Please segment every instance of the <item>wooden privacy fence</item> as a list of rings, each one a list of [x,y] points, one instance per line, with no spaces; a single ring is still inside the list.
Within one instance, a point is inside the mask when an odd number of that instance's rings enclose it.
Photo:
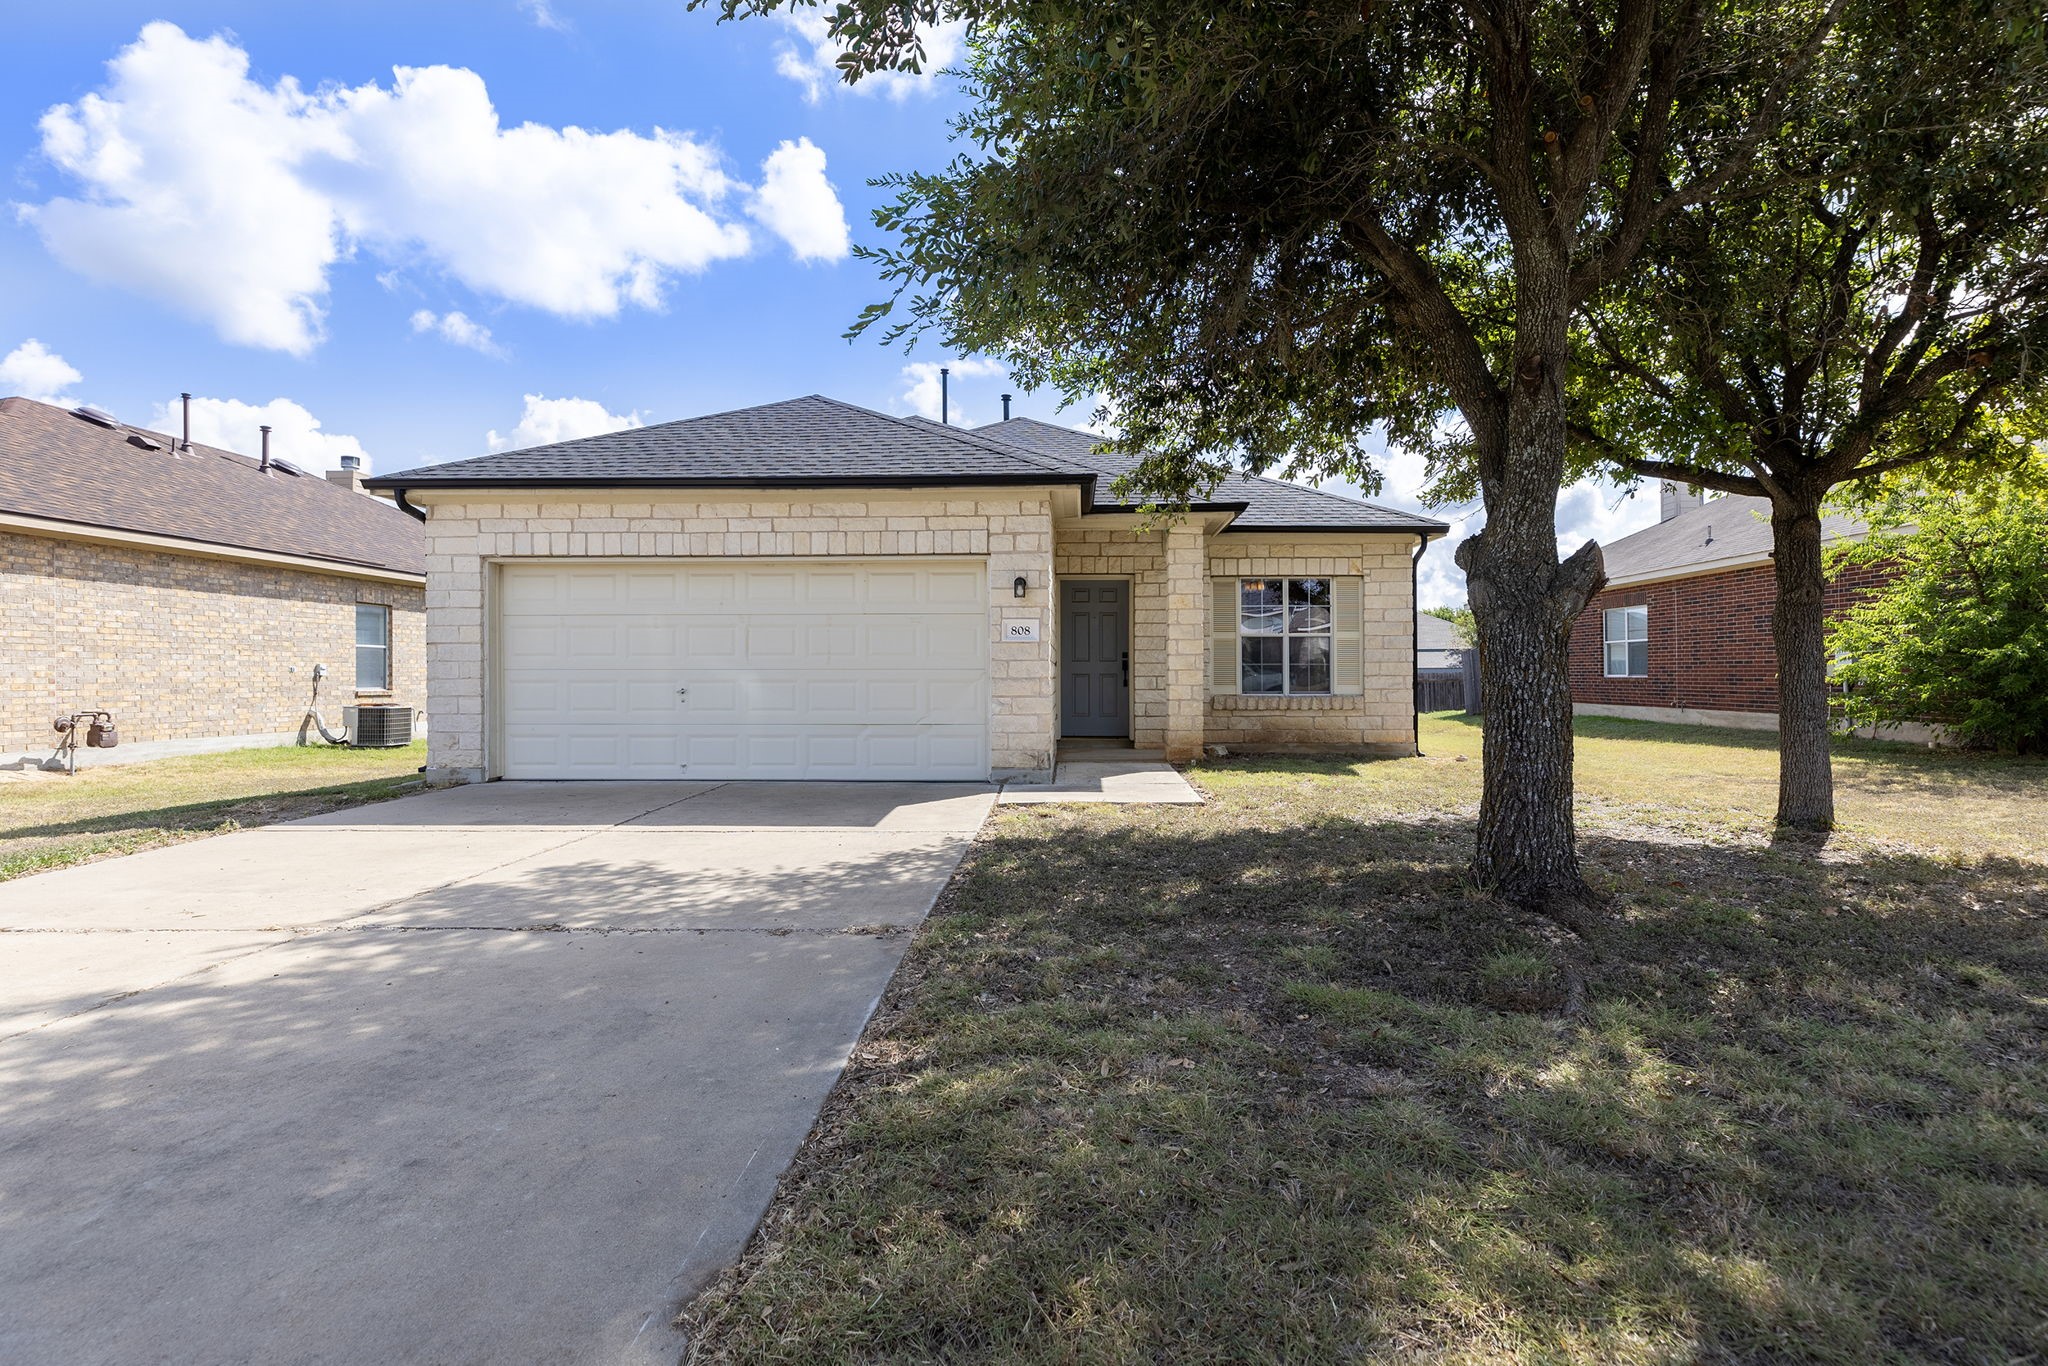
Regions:
[[[1463,671],[1433,671],[1417,674],[1415,686],[1416,707],[1421,713],[1463,709],[1466,705],[1466,686]]]

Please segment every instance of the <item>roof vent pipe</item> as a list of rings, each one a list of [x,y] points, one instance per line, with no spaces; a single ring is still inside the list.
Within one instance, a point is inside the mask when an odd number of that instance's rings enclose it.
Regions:
[[[941,380],[941,425],[949,425],[949,368],[942,366],[939,372]]]
[[[263,424],[260,428],[261,438],[261,455],[259,463],[259,471],[267,472],[270,467],[270,441],[271,427]]]
[[[180,451],[189,452],[191,448],[190,431],[190,410],[191,394],[187,393],[181,393],[181,401],[183,417],[183,424],[182,437],[179,447]]]
[[[1004,392],[1001,396],[1004,422],[1011,420],[1011,405],[1012,395]]]

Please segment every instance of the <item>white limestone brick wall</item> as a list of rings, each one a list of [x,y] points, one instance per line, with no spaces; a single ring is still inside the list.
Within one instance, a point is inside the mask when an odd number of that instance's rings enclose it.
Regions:
[[[487,775],[488,565],[495,561],[560,557],[716,558],[866,556],[985,556],[990,597],[992,770],[998,774],[1043,772],[1051,767],[1054,745],[1051,491],[1046,489],[786,492],[723,491],[705,497],[644,491],[554,493],[534,490],[415,491],[409,499],[427,510],[427,688],[436,722],[430,737],[430,767],[474,780]],[[1001,639],[1004,621],[1037,620],[1039,641],[1017,644]],[[1024,600],[1013,597],[1013,580],[1022,574],[1030,586]]]
[[[1205,739],[1204,703],[1206,690],[1207,578],[1205,574],[1205,532],[1200,526],[1183,522],[1165,532],[1167,630],[1166,635],[1166,717],[1164,751],[1169,762],[1199,758]]]
[[[1248,748],[1304,749],[1333,747],[1383,753],[1412,753],[1414,733],[1412,560],[1415,542],[1411,535],[1370,535],[1358,538],[1315,535],[1261,537],[1248,533],[1222,533],[1209,539],[1207,569],[1210,578],[1355,576],[1362,579],[1362,692],[1358,696],[1294,697],[1216,695],[1208,697],[1204,731],[1205,743]]]
[[[1151,750],[1164,747],[1167,704],[1166,679],[1166,636],[1168,617],[1163,533],[1124,528],[1089,527],[1085,522],[1068,522],[1056,527],[1055,570],[1059,579],[1127,579],[1130,583],[1131,714],[1132,740],[1137,748]]]

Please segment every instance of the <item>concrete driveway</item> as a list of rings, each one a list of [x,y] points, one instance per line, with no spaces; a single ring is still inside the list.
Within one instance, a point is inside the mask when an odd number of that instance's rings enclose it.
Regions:
[[[738,1253],[907,944],[993,803],[993,789],[960,784],[496,784],[448,790],[0,884],[0,1362],[670,1363],[683,1344],[667,1325],[680,1300]]]

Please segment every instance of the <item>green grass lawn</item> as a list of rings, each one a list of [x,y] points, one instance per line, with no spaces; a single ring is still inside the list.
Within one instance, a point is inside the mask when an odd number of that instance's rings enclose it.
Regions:
[[[263,748],[86,769],[73,776],[45,773],[10,775],[0,781],[0,880],[147,848],[400,795],[426,785],[417,771],[425,761],[425,741],[400,749],[353,749],[322,746]]]
[[[1581,731],[1581,830],[1591,878],[1611,900],[1611,919],[1582,945],[1583,1009],[1559,1014],[1554,933],[1475,894],[1465,879],[1478,786],[1477,731],[1455,718],[1426,719],[1423,759],[1358,763],[1244,759],[1201,765],[1206,808],[1019,807],[1000,810],[918,939],[749,1253],[690,1313],[696,1359],[742,1362],[2042,1362],[2048,1319],[2048,768],[1857,744],[1841,750],[1843,833],[1821,848],[1772,842],[1768,739],[1598,720]]]

